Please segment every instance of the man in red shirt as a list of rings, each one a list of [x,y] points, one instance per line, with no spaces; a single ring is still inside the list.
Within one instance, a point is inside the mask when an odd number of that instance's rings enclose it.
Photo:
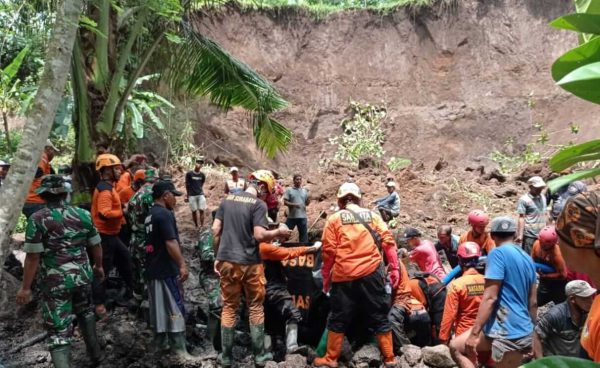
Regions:
[[[446,276],[442,263],[433,243],[428,240],[421,240],[422,234],[418,229],[412,228],[408,228],[405,232],[404,236],[410,249],[409,257],[410,261],[416,263],[421,271],[432,274],[441,280]]]

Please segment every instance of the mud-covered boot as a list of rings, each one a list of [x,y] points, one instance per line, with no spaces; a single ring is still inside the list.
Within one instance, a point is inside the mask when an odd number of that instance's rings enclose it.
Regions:
[[[169,342],[168,334],[166,333],[155,333],[154,338],[154,352],[158,354],[168,351],[170,349]]]
[[[225,327],[222,326],[220,330],[221,336],[221,348],[222,350],[217,359],[219,364],[223,367],[227,368],[232,366],[233,358],[232,352],[235,334],[235,328]]]
[[[95,366],[102,360],[102,351],[98,340],[96,328],[96,319],[94,315],[90,313],[85,315],[77,316],[77,321],[83,338],[86,346],[88,355]]]
[[[298,325],[295,323],[290,323],[286,325],[286,354],[297,354],[306,355],[308,351],[307,350],[306,346],[298,346]]]
[[[329,331],[327,335],[327,350],[324,357],[320,357],[316,358],[313,362],[313,367],[329,367],[334,368],[338,367],[338,360],[342,352],[344,338],[344,334],[335,332]]]
[[[193,359],[194,357],[187,351],[185,335],[185,332],[178,332],[176,333],[168,333],[171,353],[175,354],[178,358],[183,359]]]
[[[62,345],[60,346],[50,349],[51,358],[55,368],[70,368],[70,353],[71,349],[70,345]]]
[[[257,325],[250,325],[250,331],[255,364],[256,366],[263,367],[267,361],[273,360],[273,357],[271,353],[265,351],[264,343],[265,339],[264,324]]]

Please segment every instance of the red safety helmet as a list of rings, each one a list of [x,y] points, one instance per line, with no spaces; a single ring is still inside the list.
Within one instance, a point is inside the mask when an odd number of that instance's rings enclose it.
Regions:
[[[539,232],[538,236],[541,243],[550,244],[548,243],[556,244],[558,240],[558,236],[556,232],[556,230],[554,226],[546,226]]]
[[[461,243],[458,247],[457,254],[458,257],[462,259],[477,258],[481,257],[481,251],[480,247],[477,243],[468,241],[468,242]]]
[[[472,226],[486,226],[489,222],[489,216],[484,212],[480,210],[473,210],[469,213],[468,218],[468,223]]]

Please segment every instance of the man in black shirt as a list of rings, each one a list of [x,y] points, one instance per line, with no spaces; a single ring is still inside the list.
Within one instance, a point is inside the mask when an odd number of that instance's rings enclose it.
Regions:
[[[213,243],[216,255],[215,270],[219,275],[223,305],[221,316],[221,338],[222,352],[217,359],[221,366],[229,368],[232,364],[232,351],[236,318],[242,292],[244,292],[249,311],[250,328],[255,364],[261,366],[272,359],[272,355],[264,351],[264,314],[263,305],[265,297],[265,277],[258,246],[259,242],[269,242],[275,238],[288,239],[292,231],[281,227],[274,230],[268,230],[267,206],[264,201],[268,194],[273,192],[276,180],[269,171],[259,170],[251,174],[249,185],[245,192],[230,194],[220,203],[212,229],[214,239]]]
[[[152,193],[154,200],[154,205],[145,221],[146,232],[148,236],[145,248],[147,254],[145,275],[147,280],[150,299],[150,323],[155,333],[155,341],[158,350],[166,350],[170,347],[171,351],[181,358],[188,358],[192,357],[187,353],[185,337],[185,310],[181,283],[186,281],[189,275],[181,250],[177,225],[172,211],[176,203],[176,197],[184,194],[176,190],[172,182],[160,181],[153,185]]]
[[[194,169],[186,174],[185,180],[187,195],[186,199],[189,203],[192,214],[193,221],[197,229],[198,227],[198,218],[197,214],[199,211],[200,222],[200,226],[204,227],[204,212],[207,207],[206,199],[203,192],[203,186],[206,180],[205,174],[200,171],[205,160],[201,157],[196,160],[196,164]]]

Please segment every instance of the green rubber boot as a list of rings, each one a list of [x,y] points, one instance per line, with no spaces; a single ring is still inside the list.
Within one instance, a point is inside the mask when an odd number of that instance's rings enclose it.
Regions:
[[[71,349],[70,345],[60,345],[62,346],[55,347],[50,350],[51,358],[55,368],[70,368],[70,353]]]
[[[267,361],[273,360],[273,356],[270,352],[266,352],[264,346],[265,335],[264,330],[264,324],[257,325],[250,325],[250,330],[254,357],[255,365],[261,367],[265,365]]]
[[[98,339],[96,329],[96,319],[94,314],[91,313],[87,315],[77,316],[77,319],[80,330],[86,346],[88,355],[95,366],[102,360],[102,353],[100,345]]]
[[[235,334],[235,328],[221,327],[221,344],[222,352],[218,356],[218,363],[223,367],[232,367],[233,357],[232,352]]]
[[[178,332],[176,333],[168,333],[171,353],[175,354],[178,358],[185,359],[193,359],[194,357],[188,353],[186,345],[185,332]]]
[[[167,333],[155,333],[154,338],[154,351],[157,353],[161,353],[166,351],[169,350],[170,346],[169,345],[169,341]]]

